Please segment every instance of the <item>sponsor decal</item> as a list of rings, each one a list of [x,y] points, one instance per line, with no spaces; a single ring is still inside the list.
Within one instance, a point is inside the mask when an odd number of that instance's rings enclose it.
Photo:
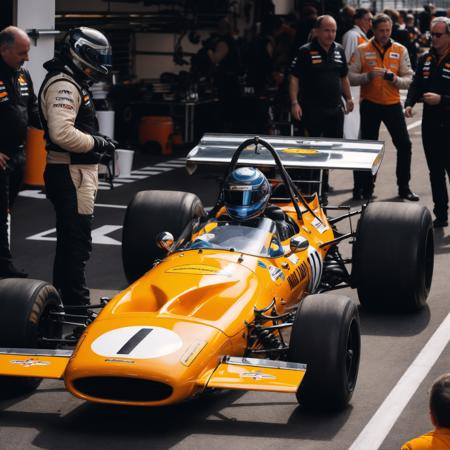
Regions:
[[[394,69],[397,69],[398,65],[394,63],[391,63],[389,66]]]
[[[9,361],[10,364],[19,365],[24,367],[41,366],[46,366],[51,364],[51,363],[47,361],[43,361],[31,358],[24,360],[13,360]]]
[[[133,364],[136,362],[133,360],[123,359],[113,358],[112,358],[105,359],[105,362],[112,363],[124,363]]]
[[[311,223],[318,232],[322,234],[323,233],[328,229],[328,226],[323,223],[317,218],[315,218]]]
[[[72,98],[68,97],[60,96],[58,96],[54,99],[57,101],[67,101],[71,103],[74,103],[74,100]]]
[[[389,55],[390,58],[393,59],[400,59],[400,54],[395,52],[391,52]]]
[[[181,363],[186,366],[189,367],[191,364],[196,358],[207,344],[207,341],[201,340],[196,340],[189,346],[180,359]]]
[[[267,269],[267,265],[263,262],[264,261],[258,260],[258,266],[262,268]]]
[[[4,92],[0,92],[0,98],[8,97],[8,93],[6,91]]]
[[[312,64],[318,64],[322,63],[322,62],[321,58],[320,60],[314,60],[313,59]]]
[[[367,65],[372,66],[376,66],[376,61],[367,61]]]
[[[272,281],[273,281],[277,284],[280,284],[285,278],[285,276],[281,269],[271,265],[270,267],[269,265],[269,273],[271,277]]]
[[[10,98],[6,97],[4,98],[0,98],[0,103],[2,103],[10,100],[8,99]]]
[[[376,52],[365,52],[364,54],[366,58],[376,58]]]
[[[111,330],[97,337],[91,345],[91,350],[96,354],[104,357],[111,361],[118,358],[133,359],[149,359],[162,357],[175,352],[182,347],[183,343],[180,337],[173,331],[160,327],[138,326],[129,326]]]
[[[312,55],[318,55],[319,53],[319,51],[310,51],[309,53]]]
[[[299,259],[294,253],[290,255],[287,259],[295,265],[298,263]]]
[[[167,270],[166,273],[177,273],[193,275],[217,275],[222,269],[214,266],[198,264],[189,264],[187,265],[176,266]]]
[[[89,95],[84,95],[83,97],[83,101],[87,103],[87,101],[88,103],[90,99]]]
[[[291,290],[295,289],[300,283],[300,282],[306,278],[308,272],[306,262],[302,262],[298,267],[296,267],[295,271],[290,274],[287,278],[289,285]]]
[[[60,94],[72,94],[72,91],[64,89],[60,89],[62,90],[58,90],[57,93]]]
[[[20,76],[19,74],[18,80],[21,85],[27,85],[27,82],[23,74],[21,74]]]
[[[443,68],[443,72],[448,73],[450,73],[450,69]]]
[[[60,104],[53,104],[52,106],[55,108],[60,108],[70,110],[74,110],[74,107],[72,105],[62,104],[58,103]]]
[[[316,154],[321,153],[317,150],[311,149],[304,149],[298,148],[300,149],[292,148],[289,148],[285,149],[280,150],[285,153],[296,154],[306,154],[304,155],[312,154]]]
[[[275,379],[277,378],[273,375],[264,373],[264,372],[258,370],[258,371],[243,372],[240,375],[241,378],[250,378],[256,381],[258,381],[264,379]]]
[[[314,55],[310,57],[314,60],[315,59],[322,59],[321,55]]]

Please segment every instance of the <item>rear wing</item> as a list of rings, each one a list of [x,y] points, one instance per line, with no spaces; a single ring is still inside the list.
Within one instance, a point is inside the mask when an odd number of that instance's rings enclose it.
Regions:
[[[371,171],[374,176],[377,172],[384,154],[384,142],[380,141],[351,140],[339,139],[291,137],[277,136],[259,136],[274,148],[285,168],[330,169],[339,169]],[[255,137],[250,135],[208,133],[203,136],[198,145],[193,148],[186,157],[186,165],[188,172],[192,174],[199,164],[220,165],[229,165],[238,146],[246,140]],[[253,144],[243,151],[239,159],[239,165],[275,167],[276,163],[268,150],[259,145],[256,150]]]

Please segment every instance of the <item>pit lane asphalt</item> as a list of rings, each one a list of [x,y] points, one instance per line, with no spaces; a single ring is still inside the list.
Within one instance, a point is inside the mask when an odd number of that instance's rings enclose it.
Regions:
[[[348,408],[337,414],[309,413],[298,406],[293,395],[249,392],[232,392],[218,393],[176,406],[160,408],[130,408],[90,404],[68,395],[61,381],[44,381],[36,393],[28,397],[0,403],[0,446],[1,450],[38,448],[49,449],[138,449],[159,448],[202,449],[242,448],[348,449],[352,444],[450,311],[448,274],[450,243],[450,228],[435,232],[435,268],[432,287],[427,306],[421,313],[405,316],[373,315],[360,310],[362,331],[362,358],[356,391]],[[53,238],[49,230],[55,226],[52,206],[44,199],[19,197],[13,217],[13,248],[18,266],[27,270],[32,278],[51,280],[51,267],[55,242],[51,240],[36,240]],[[98,230],[96,241],[112,241],[95,244],[87,272],[93,298],[114,292],[126,286],[121,264],[120,248],[121,226],[125,208],[97,207],[94,229]],[[97,203],[124,206],[130,201],[134,192],[145,189],[169,189],[195,192],[209,206],[214,201],[218,186],[214,180],[190,176],[176,164],[166,164],[169,170],[118,187],[112,191],[100,191]],[[448,344],[381,444],[382,449],[398,449],[403,442],[432,428],[428,415],[428,393],[433,379],[442,373],[450,370],[450,348]],[[420,195],[420,203],[432,209],[430,186],[421,143],[420,126],[416,126],[409,131],[413,142],[412,189]],[[395,179],[395,150],[386,131],[382,128],[381,139],[386,139],[386,152],[377,180],[375,192],[377,199],[397,201]],[[330,196],[330,204],[351,204],[352,172],[333,171],[330,178],[335,190]],[[176,160],[184,155],[178,154],[164,158],[140,155],[135,169]],[[356,302],[356,291],[344,290]],[[420,119],[420,112],[407,123],[412,124]]]

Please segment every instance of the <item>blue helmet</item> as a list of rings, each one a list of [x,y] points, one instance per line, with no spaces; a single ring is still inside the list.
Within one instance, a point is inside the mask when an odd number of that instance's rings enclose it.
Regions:
[[[271,186],[267,179],[260,170],[250,167],[243,167],[236,169],[227,176],[224,184],[223,193],[224,205],[228,214],[232,219],[240,221],[247,220],[259,216],[265,209],[271,194]]]

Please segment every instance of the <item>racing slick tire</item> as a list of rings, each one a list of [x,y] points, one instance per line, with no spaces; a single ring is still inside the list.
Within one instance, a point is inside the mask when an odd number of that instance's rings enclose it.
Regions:
[[[59,294],[53,286],[44,281],[29,279],[15,279],[0,279],[0,347],[7,348],[28,348],[33,349],[54,348],[55,345],[42,342],[41,338],[50,338],[59,339],[62,335],[62,322],[50,316],[49,312],[64,311]],[[36,389],[41,382],[41,378],[29,377],[0,376],[0,399],[11,398],[26,394]]]
[[[407,312],[421,309],[426,303],[432,281],[434,258],[434,238],[431,214],[427,208],[418,205],[381,202],[369,204],[363,212],[357,227],[356,238],[353,250],[352,286],[356,287],[361,305],[369,310],[389,312]]]
[[[177,239],[187,225],[193,218],[206,215],[201,201],[195,194],[177,191],[153,190],[138,192],[128,206],[125,217],[122,238],[122,260],[125,274],[129,283],[134,282],[150,269],[156,259],[162,259],[167,254],[157,246],[155,239],[159,232],[168,231]]]
[[[297,400],[302,406],[308,409],[326,411],[343,409],[351,399],[355,387],[359,368],[360,354],[360,325],[357,307],[348,297],[329,294],[317,294],[305,297],[299,305],[292,328],[289,347],[288,358],[291,362],[303,363],[307,365],[306,373],[297,391]]]

